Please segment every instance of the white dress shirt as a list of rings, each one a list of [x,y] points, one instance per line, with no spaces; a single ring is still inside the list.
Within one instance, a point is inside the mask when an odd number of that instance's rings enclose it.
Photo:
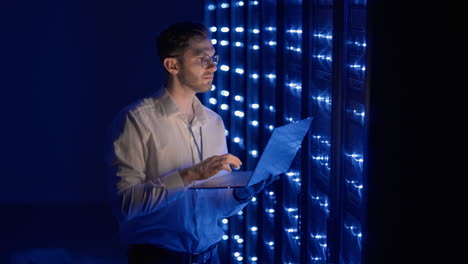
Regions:
[[[165,88],[159,93],[139,101],[120,112],[111,129],[108,160],[111,170],[109,184],[114,211],[119,221],[121,238],[127,244],[153,244],[173,250],[190,253],[202,252],[221,239],[224,233],[218,225],[220,219],[233,215],[243,208],[247,203],[241,204],[233,197],[232,189],[206,190],[192,190],[185,187],[178,170],[189,167],[200,162],[200,158],[206,159],[214,155],[221,155],[227,153],[224,123],[220,116],[206,107],[195,97],[193,107],[195,115],[190,125],[185,116],[178,108]]]

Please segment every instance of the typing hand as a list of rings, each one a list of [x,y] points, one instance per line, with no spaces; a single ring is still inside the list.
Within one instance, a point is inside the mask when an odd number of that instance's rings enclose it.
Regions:
[[[279,175],[275,175],[277,176],[271,176],[269,177],[265,180],[251,186],[235,189],[233,193],[235,199],[242,203],[248,202],[252,197],[257,195],[262,190],[273,182],[279,179]]]
[[[180,173],[185,186],[190,184],[196,180],[202,180],[207,179],[215,175],[222,170],[232,171],[231,166],[235,168],[239,168],[242,164],[239,158],[238,158],[230,153],[218,156],[213,156],[191,167],[181,170]]]

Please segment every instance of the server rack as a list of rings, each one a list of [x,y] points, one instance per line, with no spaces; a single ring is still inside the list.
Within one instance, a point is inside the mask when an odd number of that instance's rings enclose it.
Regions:
[[[213,44],[221,58],[212,91],[201,96],[204,103],[220,114],[225,121],[229,151],[243,160],[245,169],[253,170],[274,127],[297,121],[308,116],[314,116],[311,130],[288,172],[276,183],[266,188],[238,215],[222,220],[220,224],[226,232],[220,246],[221,263],[364,263],[366,248],[366,201],[368,125],[367,118],[369,88],[366,71],[367,51],[367,2],[363,0],[315,0],[311,1],[293,0],[225,1],[221,0],[205,0],[205,22],[212,32]]]

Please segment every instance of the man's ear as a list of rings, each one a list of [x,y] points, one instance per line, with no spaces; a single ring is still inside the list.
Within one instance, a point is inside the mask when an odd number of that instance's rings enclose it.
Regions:
[[[177,59],[176,58],[168,57],[164,59],[163,64],[165,68],[169,73],[173,74],[177,74],[179,69],[179,63]]]

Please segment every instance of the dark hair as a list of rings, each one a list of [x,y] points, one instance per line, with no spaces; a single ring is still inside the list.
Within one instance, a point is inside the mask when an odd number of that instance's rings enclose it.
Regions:
[[[210,37],[209,31],[207,27],[200,23],[192,22],[179,22],[169,26],[166,30],[162,31],[157,38],[157,47],[159,58],[162,63],[166,57],[172,57],[181,53],[189,46],[189,42],[191,39],[200,40],[200,41],[206,39]]]

